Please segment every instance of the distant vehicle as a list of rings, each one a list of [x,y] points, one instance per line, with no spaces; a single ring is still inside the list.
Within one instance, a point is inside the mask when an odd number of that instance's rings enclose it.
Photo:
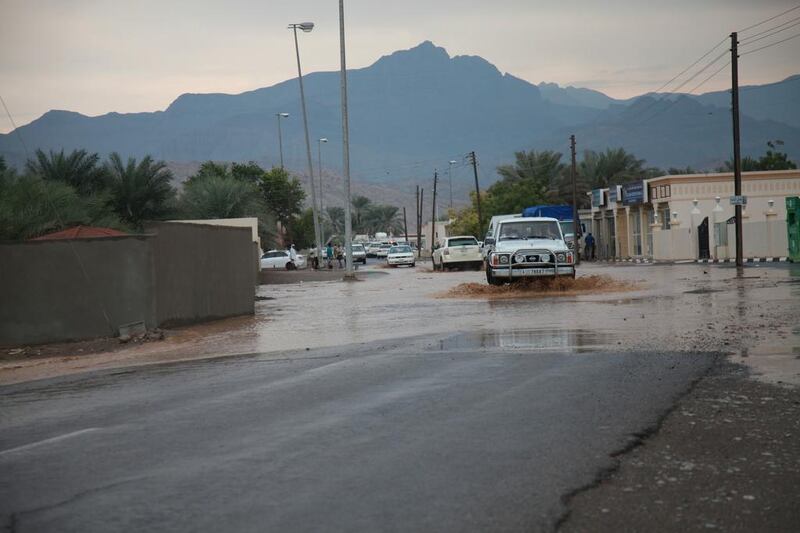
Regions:
[[[384,242],[388,240],[388,236],[387,233],[383,232],[376,232],[374,235],[374,239],[375,241]]]
[[[555,218],[539,217],[521,217],[499,221],[492,237],[487,237],[486,242],[493,247],[486,257],[486,277],[489,284],[498,285],[518,279],[529,278],[566,276],[575,277],[574,255],[565,242],[559,221]]]
[[[524,209],[522,213],[523,217],[548,217],[557,219],[561,226],[565,242],[570,249],[574,250],[574,223],[572,206],[568,205],[536,205]]]
[[[388,249],[387,256],[387,264],[392,267],[403,265],[415,266],[415,260],[413,251],[409,245],[399,245],[397,246],[392,246]]]
[[[432,258],[433,266],[434,270],[442,270],[456,267],[460,268],[469,267],[480,269],[483,262],[481,251],[476,238],[472,236],[452,236],[446,238],[443,246],[434,250]]]
[[[366,265],[367,259],[367,253],[365,248],[362,244],[352,243],[352,250],[353,262],[360,262]]]
[[[367,253],[367,257],[377,257],[377,254],[380,248],[381,244],[380,242],[373,241],[368,244],[366,248]]]
[[[291,270],[306,268],[306,259],[304,255],[297,254],[295,261],[292,261],[289,250],[270,250],[262,255],[260,262],[260,269],[280,269]]]
[[[491,246],[487,244],[487,238],[491,238],[493,236],[499,222],[505,220],[513,218],[518,218],[522,216],[519,214],[506,214],[504,215],[496,215],[491,218],[489,224],[481,249],[482,255],[484,259],[491,250]]]
[[[390,244],[380,244],[376,252],[376,257],[387,257],[389,251],[392,247],[392,245]]]

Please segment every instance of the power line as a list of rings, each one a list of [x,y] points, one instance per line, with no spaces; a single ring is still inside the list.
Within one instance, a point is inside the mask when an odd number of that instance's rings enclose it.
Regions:
[[[794,35],[784,39],[769,44],[740,54],[740,56],[746,55],[763,50],[784,42],[791,40],[795,38],[800,37],[800,33]]]
[[[764,24],[778,18],[795,10],[800,9],[800,5],[798,5],[785,11],[779,14],[761,21],[757,23],[737,31],[739,34]]]
[[[796,22],[793,24],[772,32],[752,40],[750,40],[746,43],[739,43],[743,46],[747,46],[758,41],[765,39],[774,35],[781,32],[796,26],[800,24],[800,22]]]
[[[750,36],[743,39],[740,43],[744,44],[759,36],[786,25],[798,20],[800,20],[800,16],[789,20],[781,24],[777,25]]]
[[[4,100],[0,94],[0,100],[6,113],[19,140],[23,147],[26,157],[29,158],[29,152],[26,144],[19,130],[13,117]]]

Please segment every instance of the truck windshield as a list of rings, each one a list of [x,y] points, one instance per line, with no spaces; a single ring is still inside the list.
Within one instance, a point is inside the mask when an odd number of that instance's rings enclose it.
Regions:
[[[516,221],[501,223],[499,230],[499,240],[543,239],[560,239],[562,238],[558,222],[554,221]]]
[[[560,223],[562,231],[565,235],[568,234],[572,234],[573,232],[573,221],[571,220],[563,220],[565,221],[560,221]]]
[[[477,246],[477,241],[473,236],[468,238],[458,238],[448,239],[447,244],[448,247],[463,246]]]

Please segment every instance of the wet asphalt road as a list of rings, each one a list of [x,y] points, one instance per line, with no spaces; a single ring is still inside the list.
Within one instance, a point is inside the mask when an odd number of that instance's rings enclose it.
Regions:
[[[0,388],[0,526],[9,531],[526,531],[551,530],[563,511],[561,496],[590,483],[612,462],[611,455],[654,426],[682,393],[714,363],[712,354],[620,353],[591,346],[532,349],[524,343],[488,342],[467,337],[417,339],[287,353],[287,358],[247,356],[82,375]]]

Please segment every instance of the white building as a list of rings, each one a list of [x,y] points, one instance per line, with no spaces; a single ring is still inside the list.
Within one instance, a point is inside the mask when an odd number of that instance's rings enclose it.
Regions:
[[[666,261],[694,259],[729,259],[735,257],[735,242],[734,207],[730,203],[734,185],[732,173],[668,175],[619,186],[592,191],[592,231],[595,237],[598,259],[647,258]],[[747,204],[743,211],[743,257],[786,257],[788,253],[786,197],[800,196],[800,170],[746,172],[742,174],[742,194],[747,197]]]

